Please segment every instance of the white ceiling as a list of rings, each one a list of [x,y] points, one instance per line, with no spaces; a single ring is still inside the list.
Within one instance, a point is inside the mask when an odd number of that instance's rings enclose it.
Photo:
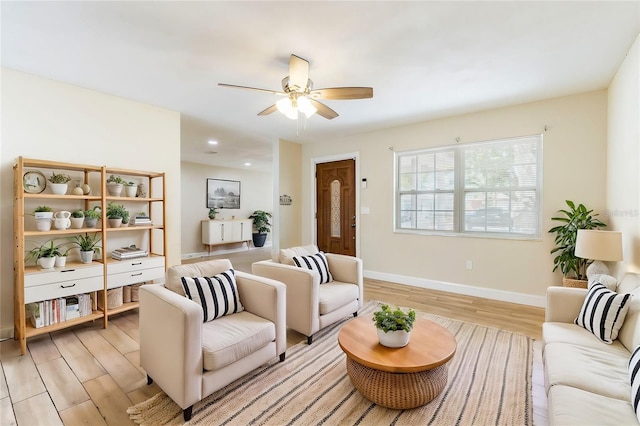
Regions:
[[[280,138],[305,143],[435,118],[606,88],[640,30],[640,1],[592,1],[404,2],[274,2],[185,2],[13,2],[1,1],[1,65],[30,73],[182,112],[182,160],[240,168],[248,161],[258,170],[270,170],[272,143]],[[324,102],[341,115],[332,121],[316,116],[297,124],[278,113],[258,118],[257,113],[280,99],[271,94],[218,87],[218,82],[280,90],[280,80],[287,75],[289,55],[294,53],[308,60],[314,87],[373,86],[374,99]],[[211,138],[220,142],[213,150],[206,142]]]

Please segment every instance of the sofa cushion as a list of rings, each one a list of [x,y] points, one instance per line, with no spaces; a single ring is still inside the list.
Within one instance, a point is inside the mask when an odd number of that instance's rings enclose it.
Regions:
[[[631,401],[632,405],[637,417],[639,423],[640,421],[640,346],[638,346],[632,354],[629,363],[629,374],[631,389],[632,389],[631,396]]]
[[[314,271],[318,273],[320,277],[319,283],[323,284],[331,282],[333,279],[331,274],[329,270],[328,263],[325,254],[322,252],[315,253],[317,254],[306,256],[294,256],[293,259],[295,266],[302,268],[308,269]]]
[[[294,265],[293,257],[298,256],[306,256],[315,254],[319,252],[318,246],[314,245],[307,245],[305,246],[300,246],[283,249],[279,250],[279,263]]]
[[[543,356],[544,362],[545,384],[547,392],[555,385],[564,385],[573,387],[612,398],[630,401],[630,389],[628,373],[629,352],[611,351],[611,347],[601,343],[602,349],[597,349],[565,343],[550,343],[545,346]]]
[[[204,315],[204,322],[212,321],[223,316],[240,312],[244,310],[239,298],[234,269],[230,269],[219,274],[209,277],[182,277],[181,280],[186,296],[197,303],[202,307]]]
[[[203,324],[202,334],[203,356],[203,368],[210,371],[219,369],[247,356],[275,340],[275,327],[274,323],[244,310],[243,312],[223,317]]]
[[[212,260],[188,264],[178,265],[173,266],[168,269],[166,274],[165,287],[174,292],[183,296],[185,295],[181,280],[181,277],[200,277],[213,276],[233,267],[231,263],[228,259],[215,259],[217,260]]]
[[[630,402],[601,395],[568,386],[559,385],[553,387],[548,394],[549,424],[554,425],[579,426],[594,425],[603,426],[607,425],[616,426],[637,424]]]
[[[579,326],[572,323],[552,322],[546,322],[542,324],[543,332],[542,331],[544,345],[551,343],[565,343],[600,350],[604,348],[617,356],[626,357],[629,352],[619,340],[614,341],[611,345],[607,347],[603,346],[603,342],[590,332]]]
[[[354,284],[333,281],[333,282],[319,286],[319,311],[320,315],[324,315],[334,311],[358,299],[359,295],[359,287]]]
[[[578,316],[575,320],[575,324],[579,325],[592,332],[596,336],[604,342],[610,344],[617,338],[618,332],[624,321],[628,308],[628,302],[631,297],[631,294],[619,294],[609,290],[602,284],[596,283],[590,287],[580,312]]]

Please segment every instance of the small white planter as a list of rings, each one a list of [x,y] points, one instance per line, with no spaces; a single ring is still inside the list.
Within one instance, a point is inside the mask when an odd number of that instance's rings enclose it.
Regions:
[[[409,342],[410,338],[410,333],[403,330],[384,332],[383,330],[377,329],[378,336],[380,344],[386,347],[393,348],[398,348],[406,346]]]
[[[110,228],[119,228],[122,224],[122,218],[116,218],[114,219],[108,219],[108,223]]]
[[[52,191],[52,193],[56,195],[64,195],[67,193],[68,187],[68,183],[52,183],[50,184]]]
[[[57,256],[55,259],[55,267],[64,267],[66,264],[67,256]]]
[[[82,264],[83,263],[91,263],[93,260],[94,251],[92,250],[90,251],[80,251],[80,256]]]
[[[136,197],[137,189],[137,185],[131,185],[129,186],[125,186],[125,191],[126,197]]]
[[[114,196],[120,196],[121,193],[123,189],[123,184],[115,183],[108,183],[106,184],[109,195]]]
[[[38,263],[42,269],[53,269],[55,265],[56,259],[55,255],[54,257],[42,257],[38,259]]]
[[[52,219],[50,218],[46,219],[44,218],[38,219],[38,218],[35,220],[36,224],[36,229],[39,231],[50,231],[52,223]]]
[[[70,218],[71,224],[71,228],[74,229],[81,229],[83,226],[85,217],[76,218],[72,217]]]

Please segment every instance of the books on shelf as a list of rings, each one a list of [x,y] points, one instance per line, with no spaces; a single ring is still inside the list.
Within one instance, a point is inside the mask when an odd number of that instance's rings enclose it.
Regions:
[[[133,258],[148,257],[148,251],[138,248],[134,245],[127,247],[123,247],[119,249],[113,250],[111,253],[112,258],[116,260],[133,259]]]
[[[129,226],[151,226],[154,224],[153,223],[149,216],[135,216],[134,218],[130,219],[129,224]]]
[[[26,305],[26,311],[33,327],[38,328],[55,324],[61,322],[90,315],[92,311],[90,294],[79,294],[77,295],[64,297],[37,302],[30,303]]]

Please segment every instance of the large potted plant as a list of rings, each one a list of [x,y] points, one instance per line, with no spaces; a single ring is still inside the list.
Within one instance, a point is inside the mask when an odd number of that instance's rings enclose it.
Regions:
[[[562,223],[550,229],[548,232],[556,234],[554,242],[556,246],[550,253],[555,255],[553,262],[554,264],[553,271],[560,269],[563,275],[563,285],[569,287],[586,287],[586,268],[591,262],[590,260],[581,258],[575,256],[575,247],[578,229],[596,229],[606,227],[606,224],[597,219],[598,214],[592,214],[593,210],[589,210],[582,204],[575,205],[572,201],[566,200],[569,209],[562,209],[557,211],[563,215],[551,219]]]
[[[410,333],[416,318],[416,314],[414,310],[410,309],[406,312],[399,308],[391,309],[387,304],[382,304],[379,309],[373,313],[373,320],[377,329],[378,337],[381,344],[386,347],[395,348],[403,347],[408,344],[410,337]]]
[[[272,225],[269,221],[272,217],[271,213],[261,210],[256,210],[248,217],[253,220],[253,226],[256,231],[252,235],[253,243],[255,247],[263,247],[267,238],[267,234],[270,230]]]

